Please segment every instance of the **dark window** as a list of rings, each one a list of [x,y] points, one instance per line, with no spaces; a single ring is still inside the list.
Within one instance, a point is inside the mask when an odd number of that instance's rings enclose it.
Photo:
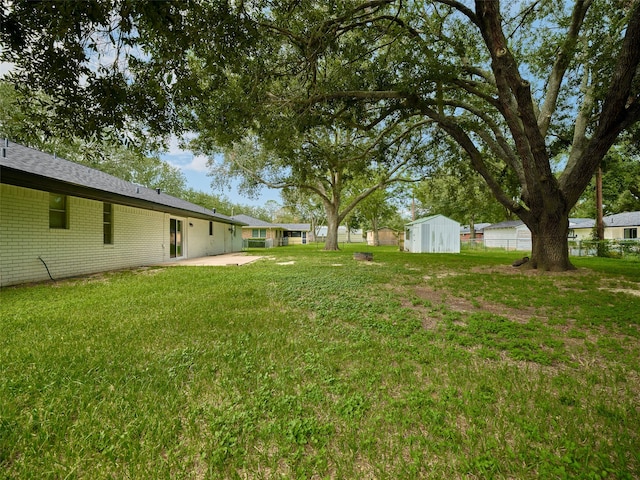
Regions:
[[[112,204],[108,203],[103,203],[103,244],[113,244],[113,208]]]
[[[213,228],[213,223],[211,220],[209,223],[209,235],[212,236],[213,236],[214,229]]]
[[[252,229],[252,238],[266,238],[266,229]]]
[[[638,229],[636,228],[625,228],[624,231],[624,238],[627,239],[637,239],[638,237]]]
[[[50,193],[49,200],[49,216],[50,228],[61,229],[68,229],[67,196]]]

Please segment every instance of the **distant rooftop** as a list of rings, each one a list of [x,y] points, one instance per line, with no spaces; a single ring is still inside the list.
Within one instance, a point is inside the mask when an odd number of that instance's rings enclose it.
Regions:
[[[292,224],[294,223],[272,223],[243,214],[239,214],[232,217],[231,218],[252,227],[279,228],[286,230],[293,231],[310,231],[310,224],[306,223]]]
[[[625,227],[640,226],[640,211],[636,211],[634,212],[626,212],[605,216],[603,218],[604,227]],[[587,219],[586,221],[575,226],[572,228],[593,228],[595,225],[595,220],[591,219]]]

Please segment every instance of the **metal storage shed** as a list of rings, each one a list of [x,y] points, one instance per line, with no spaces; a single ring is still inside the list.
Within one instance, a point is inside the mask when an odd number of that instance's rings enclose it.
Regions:
[[[405,225],[405,250],[414,253],[460,253],[460,224],[449,218],[438,214],[431,216],[419,219]]]

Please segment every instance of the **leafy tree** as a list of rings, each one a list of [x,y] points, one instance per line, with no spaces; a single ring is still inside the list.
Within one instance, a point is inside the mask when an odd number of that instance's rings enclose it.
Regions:
[[[182,193],[181,198],[195,204],[211,209],[215,209],[217,214],[218,213],[229,216],[244,210],[245,207],[231,202],[227,197],[204,192],[189,188]]]
[[[359,214],[366,220],[373,233],[374,246],[379,246],[379,237],[378,232],[381,227],[385,226],[385,221],[392,219],[398,210],[391,202],[389,197],[390,193],[385,189],[380,189],[373,193],[368,197],[362,201],[358,207]]]
[[[540,0],[525,2],[430,0],[415,3],[390,0],[352,1],[324,4],[309,2],[208,2],[109,0],[29,2],[25,0],[3,0],[2,16],[3,58],[20,66],[12,80],[22,88],[43,89],[53,97],[47,109],[66,121],[67,130],[88,133],[105,124],[125,128],[127,132],[154,133],[186,128],[206,133],[219,144],[228,144],[250,132],[275,149],[292,131],[322,125],[373,127],[414,117],[436,125],[459,145],[498,201],[521,218],[532,232],[533,248],[530,267],[560,271],[571,268],[567,248],[568,216],[608,150],[620,135],[640,118],[638,67],[640,59],[640,0],[577,0],[571,3]],[[514,199],[499,181],[503,163],[519,181],[519,196]],[[569,152],[560,171],[553,170],[557,149]]]
[[[312,240],[315,241],[318,228],[321,224],[326,222],[326,218],[321,200],[316,195],[294,188],[284,188],[282,191],[282,197],[285,203],[285,208],[289,210],[297,220],[288,223],[306,222],[310,223],[312,235]]]
[[[37,123],[33,123],[31,115],[24,111],[20,98],[20,92],[15,90],[12,85],[0,81],[0,135],[25,145],[53,154],[70,161],[88,166],[125,180],[151,188],[159,188],[171,195],[182,196],[187,181],[181,171],[156,156],[149,156],[136,149],[125,147],[112,131],[104,131],[101,135],[83,139],[78,137],[60,136],[58,131],[44,131]]]
[[[288,30],[283,39],[302,37],[315,47],[301,51],[311,57],[305,63],[310,93],[306,97],[309,107],[341,102],[347,108],[347,102],[380,106],[373,114],[358,116],[362,123],[373,122],[401,112],[431,119],[463,149],[498,201],[524,221],[532,232],[533,251],[530,267],[560,271],[572,268],[567,252],[568,215],[604,156],[619,135],[640,118],[637,75],[640,56],[640,1],[624,3],[576,1],[571,12],[563,12],[555,2],[534,2],[517,12],[501,6],[500,2],[476,1],[472,9],[457,1],[443,0],[389,10],[378,3],[336,14],[299,32],[274,19],[273,24]],[[565,167],[557,176],[552,167],[551,139],[557,126],[571,125],[573,134]],[[520,183],[519,199],[508,194],[499,180],[500,169],[497,160],[509,167]],[[339,52],[342,65],[352,68],[355,63],[365,70],[364,81],[340,68],[328,69],[325,65],[337,63],[335,52]],[[375,52],[366,61],[358,62],[366,50]]]
[[[640,152],[635,151],[636,145],[625,142],[612,148],[603,160],[602,166],[603,174],[603,210],[605,215],[640,210]],[[578,217],[595,218],[596,214],[595,187],[595,181],[592,180],[574,210],[574,215]]]
[[[216,164],[212,163],[214,182],[222,185],[232,177],[240,177],[243,191],[251,192],[263,185],[276,189],[298,189],[318,198],[324,206],[328,230],[325,246],[326,250],[338,250],[338,228],[348,217],[359,203],[374,192],[396,182],[405,181],[422,168],[427,147],[420,136],[418,131],[411,126],[400,132],[391,129],[395,136],[389,138],[389,128],[376,135],[328,128],[316,128],[300,137],[291,139],[276,150],[269,150],[255,137],[249,137],[235,144],[233,149],[227,151],[224,162]],[[193,142],[194,146],[206,148],[207,138],[200,137]]]
[[[432,176],[415,187],[414,192],[418,207],[425,215],[441,214],[456,220],[460,223],[469,225],[472,233],[474,232],[474,224],[481,222],[488,222],[492,223],[504,220],[509,213],[493,196],[480,176],[468,166],[450,163],[436,170]],[[505,177],[503,183],[508,181]]]

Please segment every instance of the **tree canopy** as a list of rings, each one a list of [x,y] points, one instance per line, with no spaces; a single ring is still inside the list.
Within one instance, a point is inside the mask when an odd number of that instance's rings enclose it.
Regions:
[[[320,125],[367,130],[395,122],[423,121],[425,139],[437,129],[452,138],[499,202],[523,220],[532,232],[531,268],[560,270],[571,268],[567,249],[568,216],[609,149],[640,117],[638,64],[640,60],[640,0],[578,0],[560,3],[550,0],[522,2],[431,0],[417,3],[389,0],[318,2],[274,2],[266,0],[235,2],[96,0],[86,2],[3,0],[2,13],[3,58],[18,65],[12,80],[23,88],[35,88],[51,95],[50,110],[65,118],[70,130],[88,131],[99,125],[115,125],[129,134],[192,130],[223,146],[253,133],[267,149],[279,152],[292,133]],[[505,191],[499,177],[507,169],[518,182],[518,196]]]
[[[281,146],[277,149],[269,148],[255,136],[247,137],[227,150],[223,163],[211,162],[214,181],[223,185],[233,176],[241,178],[241,188],[251,192],[263,185],[273,188],[286,189],[295,189],[318,199],[324,206],[328,230],[325,250],[338,250],[338,226],[351,216],[358,204],[377,191],[395,183],[423,178],[429,170],[425,157],[430,145],[421,137],[421,130],[414,125],[408,125],[402,130],[390,127],[379,132],[373,131],[366,132],[326,127],[313,127],[302,134],[287,137],[288,147]],[[202,145],[204,138],[193,141],[194,146]]]

